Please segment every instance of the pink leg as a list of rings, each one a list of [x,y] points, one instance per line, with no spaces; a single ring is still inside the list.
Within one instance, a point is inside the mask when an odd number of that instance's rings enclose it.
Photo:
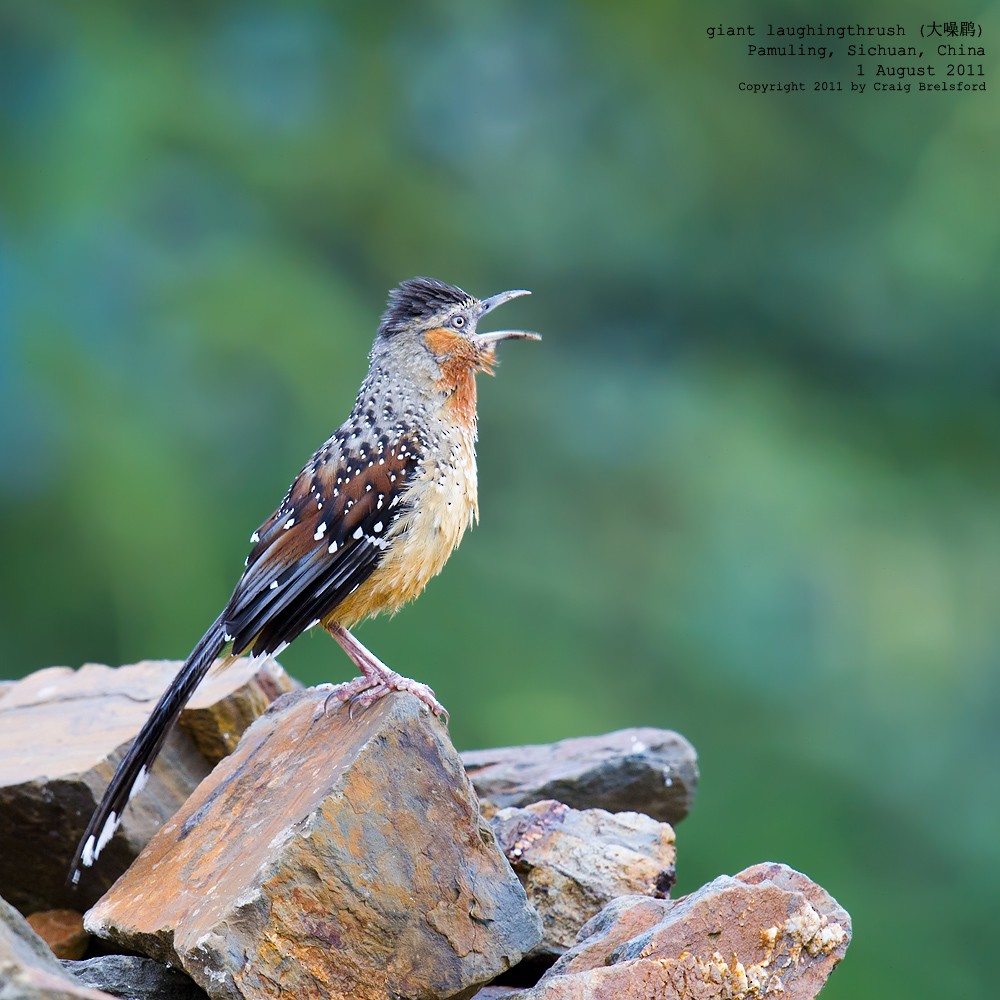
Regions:
[[[335,698],[345,703],[367,707],[392,691],[406,691],[413,694],[429,707],[435,715],[443,716],[448,722],[448,713],[437,700],[432,689],[427,685],[402,676],[389,668],[346,629],[335,623],[325,625],[327,630],[339,644],[362,674],[354,680],[334,686],[327,700]]]

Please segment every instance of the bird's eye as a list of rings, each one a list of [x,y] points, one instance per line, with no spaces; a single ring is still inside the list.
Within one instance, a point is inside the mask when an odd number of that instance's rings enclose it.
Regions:
[[[465,325],[466,321],[464,315],[458,314],[452,318],[451,325],[456,328],[461,328]]]

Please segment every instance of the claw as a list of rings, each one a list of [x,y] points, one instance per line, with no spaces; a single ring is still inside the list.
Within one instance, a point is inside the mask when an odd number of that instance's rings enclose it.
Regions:
[[[374,679],[363,675],[355,678],[351,681],[331,686],[323,705],[323,716],[331,715],[331,702],[338,701],[349,706],[349,718],[353,721],[357,707],[366,709],[393,691],[405,691],[415,696],[428,707],[435,716],[441,718],[447,726],[450,719],[449,713],[436,698],[432,689],[426,685],[394,673],[385,679]]]
[[[360,676],[351,681],[331,686],[331,689],[324,702],[324,715],[330,715],[330,702],[336,700],[342,704],[352,704],[366,688],[370,686],[370,682],[366,677]],[[353,709],[349,717],[353,719]]]
[[[346,700],[345,704],[347,704],[349,709],[349,718],[352,722],[354,719],[355,711],[359,704],[364,708],[368,706],[363,699],[364,692],[359,692],[354,694]]]
[[[406,691],[414,695],[428,707],[434,715],[443,718],[446,726],[449,720],[449,714],[436,698],[432,689],[425,684],[402,676],[389,668],[370,652],[349,631],[332,622],[325,626],[342,647],[361,672],[361,676],[332,689],[324,707],[326,712],[331,697],[350,704],[349,716],[353,721],[356,704],[366,709],[393,690]]]

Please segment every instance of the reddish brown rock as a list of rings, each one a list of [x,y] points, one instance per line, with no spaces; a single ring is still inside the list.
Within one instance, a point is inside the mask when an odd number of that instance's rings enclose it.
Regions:
[[[64,971],[45,943],[31,928],[23,917],[4,900],[0,898],[0,1000],[112,1000],[109,994],[82,986]]]
[[[532,953],[533,957],[560,955],[573,945],[580,927],[613,899],[625,895],[642,894],[665,898],[674,881],[676,853],[674,832],[670,825],[633,812],[612,814],[598,809],[579,811],[549,799],[521,809],[502,809],[490,820],[499,843],[542,920],[543,940]]]
[[[90,938],[83,926],[83,915],[78,911],[64,909],[36,912],[27,917],[28,924],[45,942],[57,958],[74,960],[82,957],[86,950]]]
[[[487,812],[500,808],[526,805],[552,798],[580,810],[597,808],[612,812],[635,811],[675,825],[687,815],[693,802],[698,776],[696,751],[687,740],[675,732],[652,728],[632,728],[600,736],[566,739],[556,743],[464,752],[462,759]]]
[[[146,788],[125,813],[121,829],[102,854],[99,867],[86,870],[78,892],[66,886],[66,876],[78,839],[118,762],[179,665],[172,661],[147,661],[118,669],[89,664],[76,671],[61,666],[40,670],[8,687],[0,701],[0,893],[25,913],[63,907],[81,909],[93,903],[134,858],[155,831],[167,820],[208,772],[210,765],[187,734],[175,730],[168,738]],[[293,683],[274,662],[243,660],[205,680],[195,699],[196,722],[204,745],[211,744],[209,718],[217,720],[220,732],[213,743],[230,742],[239,724],[245,727],[252,703],[260,712],[262,694],[290,687]]]
[[[651,997],[682,1000],[756,1000],[777,995],[786,1000],[814,998],[845,953],[851,936],[851,918],[828,893],[805,876],[785,866],[771,863],[752,867],[734,877],[722,876],[690,895],[674,901],[625,896],[609,905],[581,930],[578,943],[557,962],[534,988],[521,994],[520,1000],[626,1000]]]
[[[351,717],[343,707],[324,715],[325,690],[286,695],[248,730],[236,751],[217,767],[86,919],[87,929],[163,961],[179,965],[214,998],[279,996],[312,997],[382,1000],[391,996],[426,998],[466,997],[512,965],[540,939],[538,919],[498,847],[443,725],[411,695],[395,693]]]

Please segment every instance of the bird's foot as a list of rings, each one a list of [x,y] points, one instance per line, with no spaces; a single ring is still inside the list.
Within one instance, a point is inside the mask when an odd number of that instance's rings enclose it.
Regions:
[[[430,708],[433,713],[448,722],[448,713],[436,698],[432,689],[427,685],[402,676],[387,666],[362,644],[346,629],[335,622],[328,622],[325,626],[363,675],[333,688],[326,701],[324,711],[334,697],[344,703],[350,703],[352,718],[355,706],[368,707],[392,691],[405,691],[414,695]]]
[[[449,713],[437,699],[432,689],[427,685],[403,676],[385,667],[384,670],[368,672],[349,681],[332,687],[324,703],[324,714],[328,714],[331,701],[336,700],[349,705],[349,714],[352,719],[356,707],[367,708],[393,691],[405,691],[412,694],[429,707],[433,714],[443,718],[446,724],[449,720]]]

